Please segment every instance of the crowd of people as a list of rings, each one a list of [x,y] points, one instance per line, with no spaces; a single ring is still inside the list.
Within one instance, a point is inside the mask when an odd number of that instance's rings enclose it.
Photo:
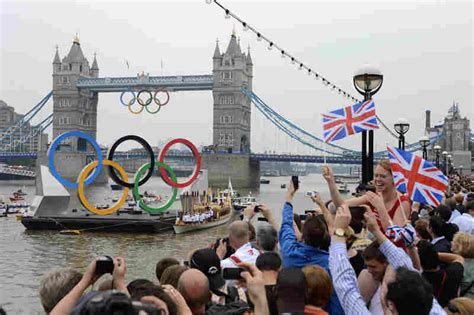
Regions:
[[[258,205],[258,215],[254,206],[245,208],[242,219],[232,222],[228,228],[228,235],[205,248],[195,250],[184,264],[173,258],[163,258],[156,263],[156,279],[136,279],[127,284],[125,280],[126,262],[122,257],[113,257],[112,280],[103,281],[93,290],[86,292],[101,277],[103,260],[93,260],[83,273],[71,268],[54,269],[43,276],[39,290],[40,299],[45,312],[51,314],[230,314],[303,314],[312,315],[335,314],[456,314],[463,315],[474,314],[474,185],[471,179],[458,175],[450,177],[450,186],[441,205],[435,208],[413,202],[406,196],[396,190],[388,161],[382,159],[375,168],[373,184],[375,189],[362,188],[354,198],[343,199],[339,193],[331,169],[323,165],[323,176],[327,183],[331,198],[331,202],[324,202],[319,194],[312,196],[316,208],[302,223],[293,206],[293,198],[298,192],[290,181],[281,214],[281,222],[274,217],[274,210],[264,204]],[[267,221],[254,228],[255,218],[261,214]]]

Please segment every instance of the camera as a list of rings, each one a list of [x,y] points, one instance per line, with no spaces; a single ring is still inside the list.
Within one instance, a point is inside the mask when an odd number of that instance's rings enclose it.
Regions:
[[[305,221],[307,219],[308,215],[309,214],[299,214],[299,217],[301,221]]]
[[[254,208],[254,212],[257,213],[261,211],[261,205],[256,205]]]
[[[131,298],[126,294],[122,292],[113,290],[98,293],[83,304],[79,306],[79,304],[74,308],[71,314],[76,315],[92,315],[99,314],[112,315],[116,314],[131,315],[137,315],[140,311],[144,311],[150,315],[160,315],[162,310],[151,304],[145,304],[131,300]]]
[[[241,272],[243,272],[246,270],[242,268],[224,268],[223,271],[223,278],[226,280],[236,280],[243,279],[241,276]]]
[[[310,191],[306,192],[305,196],[306,194],[306,196],[312,198],[310,197],[315,197],[317,193],[316,191]]]
[[[298,176],[292,176],[291,178],[293,185],[294,189],[297,190],[299,189],[299,180]]]
[[[95,270],[97,275],[105,274],[108,273],[112,274],[114,269],[114,262],[112,257],[108,256],[102,256],[96,259],[96,268]]]

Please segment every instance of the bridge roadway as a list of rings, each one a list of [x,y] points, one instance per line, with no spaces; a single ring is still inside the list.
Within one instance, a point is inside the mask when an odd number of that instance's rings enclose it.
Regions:
[[[253,153],[249,155],[251,160],[262,161],[271,161],[294,162],[317,163],[324,163],[325,159],[327,164],[361,164],[361,159],[352,157],[330,156],[326,156],[326,157],[318,155],[300,155],[278,154],[269,154]],[[0,159],[23,158],[28,158],[37,159],[37,152],[0,152]],[[114,159],[120,160],[133,159],[140,159],[147,158],[147,153],[137,152],[135,153],[118,153],[114,154]],[[194,158],[191,152],[170,152],[166,155],[167,159],[190,160]],[[96,155],[91,155],[87,157],[92,160]],[[227,153],[215,153],[224,156],[229,154]],[[157,157],[159,153],[155,152],[155,156]],[[201,153],[204,155],[212,153]],[[239,153],[234,155],[240,155]]]
[[[77,82],[77,88],[86,89],[92,92],[123,92],[132,89],[136,91],[145,88],[152,88],[156,89],[160,88],[164,88],[168,91],[192,91],[213,90],[213,74],[207,75],[194,75],[172,76],[158,76],[138,75],[135,77],[117,77],[91,78],[81,77]]]

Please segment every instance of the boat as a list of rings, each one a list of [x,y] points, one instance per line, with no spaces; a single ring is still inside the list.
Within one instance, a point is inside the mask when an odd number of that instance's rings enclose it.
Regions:
[[[6,217],[7,215],[7,206],[3,203],[1,203],[0,206],[0,217]]]
[[[270,180],[269,179],[261,178],[260,180],[260,184],[269,184],[270,182]]]
[[[349,191],[347,183],[343,182],[339,182],[341,183],[336,183],[337,188],[339,192],[344,193],[350,192]]]
[[[189,188],[185,189],[180,196],[181,206],[173,228],[176,234],[188,233],[188,232],[211,228],[217,226],[222,225],[228,222],[231,216],[232,203],[231,198],[233,190],[229,179],[229,190],[226,194],[220,193],[216,194],[209,188],[202,190],[202,188],[208,185],[207,172],[202,170],[196,182],[192,184]]]
[[[23,201],[24,199],[25,194],[24,193],[20,193],[17,191],[15,192],[13,192],[11,196],[9,198],[11,202]]]
[[[239,212],[244,209],[248,206],[255,204],[257,204],[257,202],[256,197],[254,197],[249,194],[248,196],[242,197],[237,198],[232,204],[234,210],[239,211]]]
[[[28,193],[24,192],[24,188],[25,190],[24,186],[22,190],[22,188],[20,188],[15,192],[13,193],[18,195],[21,196],[26,196],[27,194]]]

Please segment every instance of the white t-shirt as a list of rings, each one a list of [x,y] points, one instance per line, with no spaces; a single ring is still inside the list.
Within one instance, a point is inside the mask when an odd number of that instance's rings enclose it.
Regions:
[[[463,214],[457,217],[452,220],[452,223],[457,225],[459,228],[459,232],[462,232],[470,234],[474,234],[474,219],[470,214],[466,213]]]
[[[228,258],[224,260],[221,261],[221,268],[235,268],[237,267],[237,263],[243,262],[247,262],[253,264],[255,264],[257,258],[260,254],[260,252],[256,249],[251,246],[250,241],[242,246],[232,255]]]

